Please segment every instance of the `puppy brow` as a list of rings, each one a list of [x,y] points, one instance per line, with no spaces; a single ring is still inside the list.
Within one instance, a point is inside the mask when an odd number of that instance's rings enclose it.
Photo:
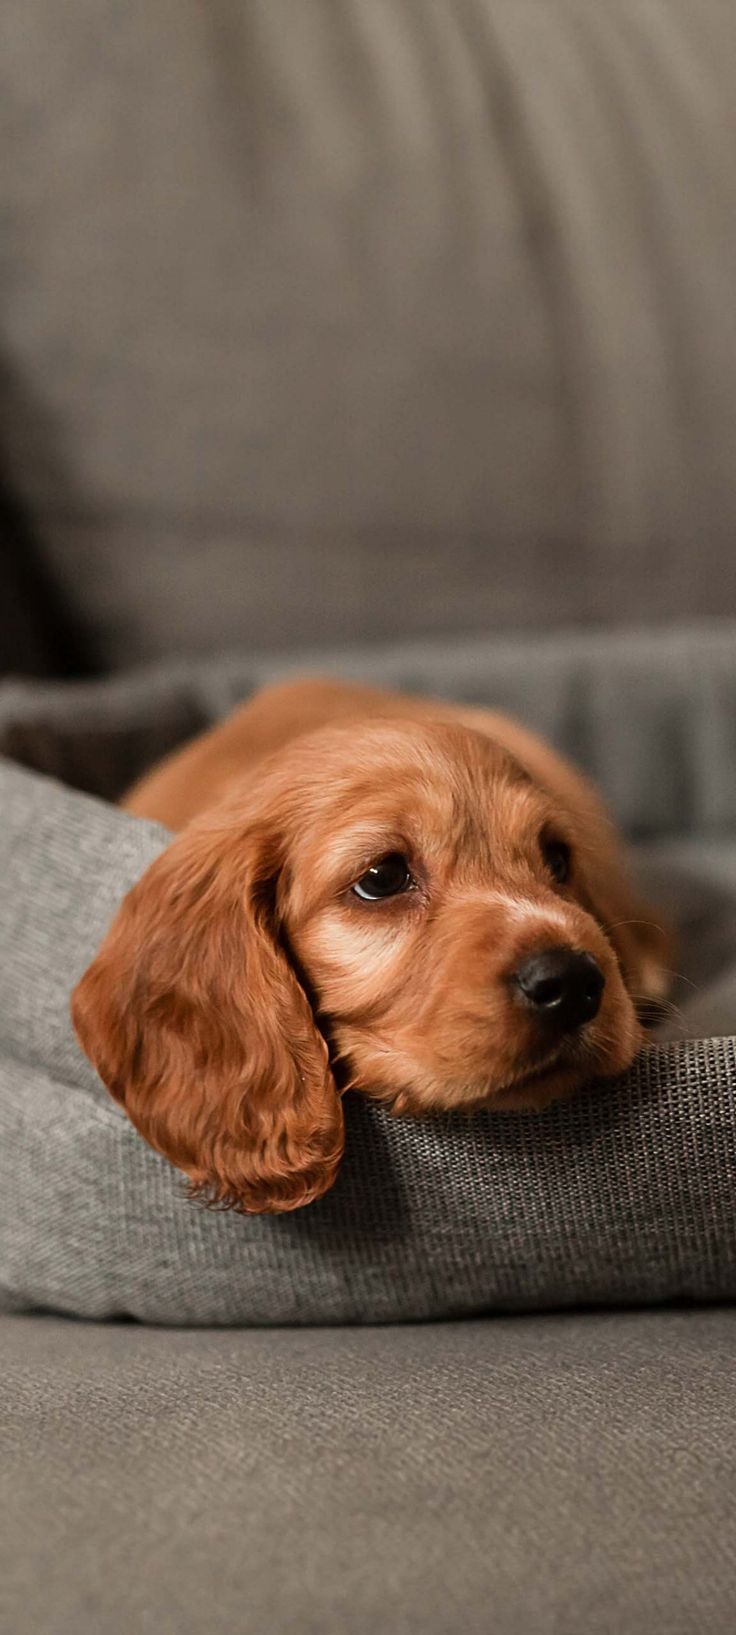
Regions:
[[[352,873],[366,867],[380,855],[393,851],[404,851],[408,849],[405,837],[394,828],[381,829],[374,826],[357,827],[344,833],[330,841],[329,860],[336,873]]]

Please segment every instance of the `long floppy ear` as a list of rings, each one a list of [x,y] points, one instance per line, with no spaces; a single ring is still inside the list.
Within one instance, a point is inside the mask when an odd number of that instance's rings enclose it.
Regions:
[[[72,995],[72,1017],[81,1046],[143,1137],[190,1178],[192,1193],[213,1204],[249,1212],[280,1212],[294,1209],[321,1196],[334,1182],[344,1147],[342,1108],[331,1073],[326,1044],[317,1030],[307,998],[277,937],[272,889],[279,859],[264,827],[227,811],[191,825],[154,863],[124,900],[99,952]]]

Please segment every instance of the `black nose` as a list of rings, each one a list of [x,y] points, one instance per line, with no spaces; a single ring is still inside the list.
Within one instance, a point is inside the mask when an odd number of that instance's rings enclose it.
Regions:
[[[520,991],[526,1004],[556,1027],[565,1032],[574,1030],[595,1017],[599,1009],[605,981],[602,971],[592,956],[566,947],[558,947],[531,955],[513,972],[512,981]]]

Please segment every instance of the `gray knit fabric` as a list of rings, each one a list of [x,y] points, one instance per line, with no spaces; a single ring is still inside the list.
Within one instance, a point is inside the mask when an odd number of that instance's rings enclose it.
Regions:
[[[327,648],[314,646],[265,657],[246,650],[198,661],[169,661],[102,682],[65,685],[10,681],[0,688],[0,753],[108,799],[114,799],[143,767],[229,710],[256,687],[288,675],[311,673],[363,679],[372,683],[504,709],[527,722],[585,766],[604,792],[626,833],[639,837],[689,834],[701,837],[736,833],[736,621],[724,619],[660,629],[646,627],[585,633],[570,630],[549,636],[484,634]]]
[[[247,1218],[209,1213],[184,1201],[182,1178],[143,1143],[82,1058],[68,1022],[68,991],[94,952],[120,898],[166,842],[164,831],[8,762],[0,774],[0,1045],[0,1285],[9,1308],[40,1307],[98,1317],[125,1314],[166,1323],[310,1323],[421,1318],[482,1311],[736,1295],[732,1181],[736,1159],[736,1038],[726,1036],[653,1045],[615,1088],[597,1089],[540,1116],[398,1121],[355,1097],[348,1104],[347,1157],[336,1186],[320,1203],[289,1218]],[[561,705],[553,736],[566,743],[571,715],[583,742],[619,773],[618,788],[644,830],[655,831],[662,791],[680,780],[681,801],[667,809],[691,834],[667,840],[667,856],[648,843],[648,868],[658,859],[676,899],[684,883],[691,934],[711,921],[718,931],[699,977],[697,1003],[720,998],[722,1028],[736,1012],[736,845],[728,822],[736,793],[725,757],[734,691],[733,635],[675,635],[673,653],[644,637],[618,644],[563,643],[528,647],[497,688],[505,657],[495,652],[384,655],[383,676],[510,703],[528,699]],[[10,738],[15,720],[28,745],[55,742],[62,762],[66,742],[93,757],[107,719],[108,771],[121,722],[126,762],[137,712],[147,731],[163,696],[180,722],[190,695],[193,715],[216,714],[242,686],[246,667],[231,663],[206,675],[160,677],[107,688],[58,690],[44,719],[45,693],[11,688],[0,703]],[[688,687],[668,695],[667,680],[681,675],[687,653]],[[700,858],[706,897],[692,894]],[[638,698],[635,731],[625,686]],[[686,691],[688,712],[681,721],[676,706]]]

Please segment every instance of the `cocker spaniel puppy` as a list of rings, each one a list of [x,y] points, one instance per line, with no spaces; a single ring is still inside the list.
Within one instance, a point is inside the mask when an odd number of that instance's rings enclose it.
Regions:
[[[664,995],[667,939],[630,889],[618,841],[596,793],[580,774],[525,729],[500,715],[326,682],[306,681],[269,689],[148,775],[123,802],[128,811],[183,830],[126,897],[97,956],[74,991],[73,1020],[84,1050],[145,1139],[189,1177],[192,1192],[212,1203],[249,1212],[292,1210],[321,1196],[335,1180],[344,1145],[342,1094],[348,1088],[382,1100],[402,1115],[425,1115],[437,1110],[540,1109],[591,1080],[619,1075],[630,1064],[642,1039],[636,1008]]]

